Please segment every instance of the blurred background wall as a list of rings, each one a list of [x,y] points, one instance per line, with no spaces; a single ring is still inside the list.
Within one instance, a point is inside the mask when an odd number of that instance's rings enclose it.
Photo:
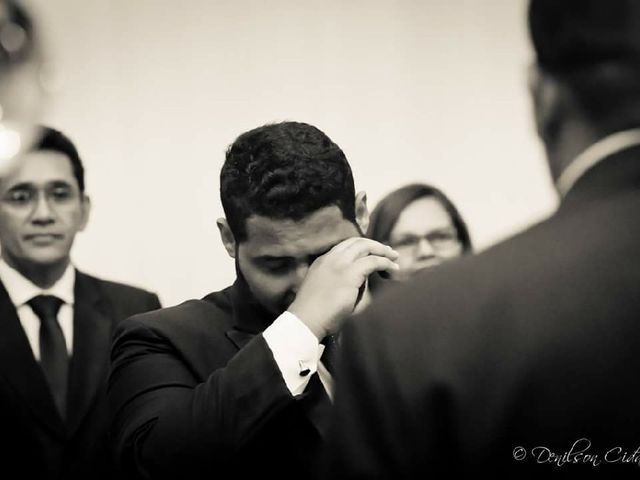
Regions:
[[[88,230],[79,236],[73,255],[77,267],[100,276],[140,285],[158,292],[166,306],[224,287],[234,279],[233,263],[221,246],[214,220],[222,215],[218,178],[226,147],[243,131],[276,120],[299,120],[317,125],[343,148],[353,167],[357,188],[367,191],[371,208],[386,192],[407,182],[423,181],[435,184],[449,194],[467,220],[477,247],[483,249],[546,216],[557,205],[540,146],[535,136],[527,88],[527,69],[532,58],[526,33],[526,0],[182,0],[31,0],[25,3],[36,13],[57,73],[55,90],[44,121],[66,133],[76,142],[85,163],[93,210]]]

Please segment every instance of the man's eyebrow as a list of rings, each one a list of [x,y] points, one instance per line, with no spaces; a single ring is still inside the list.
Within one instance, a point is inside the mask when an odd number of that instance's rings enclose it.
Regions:
[[[22,190],[28,189],[32,189],[34,188],[34,184],[29,182],[21,182],[14,185],[7,189],[7,191]]]
[[[20,182],[16,184],[11,186],[7,191],[20,190],[29,189],[33,189],[37,186],[32,182],[28,182]],[[54,181],[47,182],[47,186],[60,187],[72,187],[71,183],[65,180],[52,180]]]
[[[72,185],[69,181],[63,180],[54,180],[50,182],[47,184],[54,187],[72,187]]]
[[[259,262],[280,261],[284,261],[295,260],[299,258],[291,255],[284,255],[280,256],[274,255],[263,255],[255,257],[254,256],[254,260]],[[318,251],[308,255],[306,255],[306,258],[314,259],[327,253],[336,245],[332,245],[318,250]]]

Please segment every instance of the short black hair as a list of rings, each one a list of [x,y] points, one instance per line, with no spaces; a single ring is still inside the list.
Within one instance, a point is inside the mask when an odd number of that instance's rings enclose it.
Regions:
[[[580,110],[594,126],[607,133],[640,125],[640,1],[634,0],[531,0],[529,10],[529,27],[538,65],[541,70],[553,76],[567,87]]]
[[[40,137],[31,150],[34,151],[52,151],[60,153],[64,155],[70,160],[73,173],[77,181],[81,193],[84,193],[85,187],[84,168],[81,159],[75,146],[71,140],[61,132],[50,127],[46,126],[40,126]]]
[[[220,182],[221,200],[228,223],[236,241],[241,242],[247,239],[246,220],[252,215],[259,215],[274,219],[289,219],[297,221],[322,208],[333,205],[339,207],[345,219],[355,222],[355,188],[351,169],[343,151],[324,133],[314,126],[304,123],[287,121],[262,126],[240,135],[226,152],[226,159],[221,171]]]
[[[450,199],[439,189],[431,185],[415,183],[399,188],[386,195],[376,206],[371,213],[367,236],[382,243],[388,243],[392,231],[402,211],[415,201],[425,197],[434,197],[440,202],[450,217],[456,230],[457,236],[463,248],[463,253],[470,253],[472,249],[472,243],[467,226],[458,210]]]

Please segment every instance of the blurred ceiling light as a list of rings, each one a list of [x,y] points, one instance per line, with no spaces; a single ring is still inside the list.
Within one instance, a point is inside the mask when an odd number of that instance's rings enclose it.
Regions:
[[[12,165],[22,153],[30,147],[38,136],[38,124],[40,120],[46,93],[41,80],[42,60],[41,53],[36,41],[32,22],[25,10],[15,0],[0,0],[0,174]]]

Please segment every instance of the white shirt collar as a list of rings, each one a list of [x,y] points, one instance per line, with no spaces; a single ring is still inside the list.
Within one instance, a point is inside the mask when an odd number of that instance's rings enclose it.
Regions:
[[[25,304],[34,297],[42,294],[53,295],[61,299],[65,304],[74,305],[75,268],[69,264],[62,276],[54,285],[47,289],[42,289],[7,264],[4,259],[0,258],[0,278],[5,287],[14,306],[19,307]]]
[[[561,197],[564,197],[580,178],[589,170],[606,158],[614,154],[633,146],[640,145],[640,128],[617,132],[603,138],[590,146],[574,159],[562,173],[556,181],[556,187]]]

